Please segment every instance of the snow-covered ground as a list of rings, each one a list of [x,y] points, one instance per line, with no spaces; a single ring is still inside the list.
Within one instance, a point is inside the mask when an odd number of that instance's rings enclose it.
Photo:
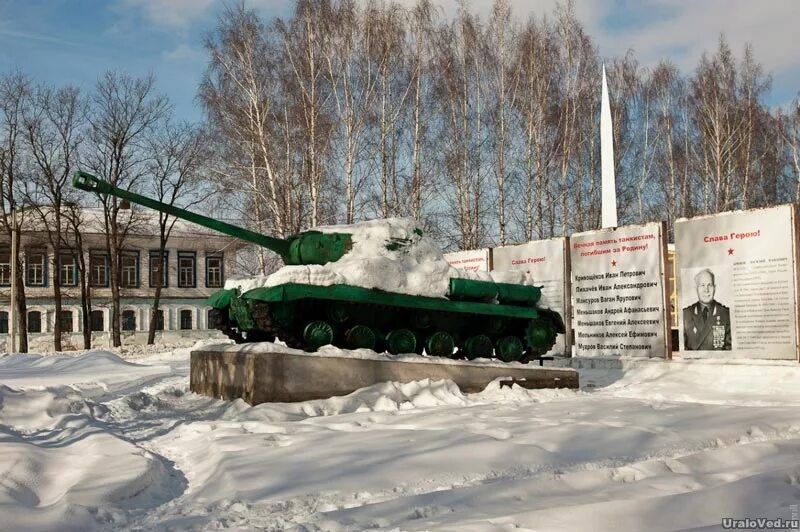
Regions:
[[[509,389],[493,384],[479,394],[462,394],[450,381],[378,384],[343,398],[252,407],[240,401],[228,403],[188,392],[189,348],[167,352],[122,357],[100,350],[77,356],[8,355],[0,358],[0,530],[81,530],[104,529],[165,530],[441,530],[454,531],[719,529],[723,517],[792,518],[800,501],[800,367],[793,365],[634,362],[581,370],[582,391]]]

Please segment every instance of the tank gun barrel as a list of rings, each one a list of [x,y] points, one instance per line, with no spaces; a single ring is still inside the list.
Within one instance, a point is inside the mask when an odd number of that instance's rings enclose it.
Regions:
[[[73,176],[73,186],[84,191],[107,194],[174,216],[233,237],[247,241],[269,249],[279,254],[285,263],[289,264],[296,263],[290,258],[291,241],[272,237],[251,231],[231,224],[182,209],[117,187],[108,182],[86,172],[78,171]]]

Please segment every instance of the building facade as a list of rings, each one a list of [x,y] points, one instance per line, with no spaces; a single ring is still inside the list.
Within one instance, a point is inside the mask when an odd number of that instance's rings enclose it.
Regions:
[[[157,215],[138,213],[134,230],[126,237],[119,270],[122,344],[146,344],[158,275],[164,276],[156,325],[156,342],[173,343],[208,337],[224,337],[208,326],[208,306],[204,303],[210,295],[224,286],[226,277],[234,273],[236,251],[243,246],[240,241],[179,220],[173,228],[164,255],[160,258]],[[83,323],[77,251],[63,248],[56,258],[46,233],[35,227],[35,222],[29,221],[23,225],[20,248],[27,310],[27,324],[30,352],[53,350],[53,334],[56,318],[62,323],[62,349],[81,349],[83,345]],[[106,237],[102,230],[102,210],[85,209],[86,230],[82,231],[83,255],[90,281],[92,347],[110,346],[112,313],[111,284],[111,263],[106,247]],[[8,242],[0,242],[0,348],[9,349],[9,313],[11,285],[11,254]],[[62,297],[62,314],[56,317],[53,286],[60,285]]]

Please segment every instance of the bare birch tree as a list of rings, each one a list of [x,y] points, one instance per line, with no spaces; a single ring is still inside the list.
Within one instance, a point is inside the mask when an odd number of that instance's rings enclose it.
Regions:
[[[522,229],[522,240],[532,240],[536,238],[548,238],[554,235],[554,224],[547,224],[547,206],[553,204],[552,190],[549,177],[552,172],[555,159],[555,133],[553,109],[556,105],[554,72],[556,56],[556,50],[549,24],[530,18],[518,37],[515,68],[520,74],[520,94],[516,102],[520,134],[523,138],[521,152],[516,164],[524,178],[521,206],[522,217],[517,217]]]
[[[322,50],[324,57],[335,108],[343,154],[341,164],[345,189],[345,224],[355,223],[359,195],[365,184],[367,176],[363,169],[367,146],[365,140],[369,118],[369,113],[377,94],[378,76],[369,57],[369,50],[374,46],[373,41],[379,39],[374,27],[363,20],[354,0],[343,0],[334,10],[331,23],[329,45]]]
[[[486,227],[485,178],[482,157],[484,147],[484,115],[483,84],[485,73],[485,65],[482,60],[482,30],[477,19],[462,7],[456,20],[448,27],[441,28],[437,33],[437,68],[439,72],[437,95],[441,105],[442,125],[438,140],[442,154],[442,168],[453,191],[452,201],[458,245],[459,249],[473,249],[484,245]]]
[[[787,113],[781,117],[780,127],[779,131],[787,149],[789,157],[792,179],[794,186],[794,194],[793,201],[800,202],[800,95],[790,105]]]
[[[150,159],[147,164],[149,183],[148,189],[151,190],[155,199],[165,204],[189,209],[200,201],[198,194],[199,189],[202,184],[201,173],[205,165],[206,155],[206,144],[203,133],[187,124],[174,125],[167,123],[148,139],[148,148]],[[164,278],[168,269],[166,260],[166,247],[177,218],[166,213],[158,212],[158,244],[157,266],[155,270],[155,290],[151,308],[147,344],[152,345],[155,341],[156,326],[158,321],[160,299],[164,284]],[[154,270],[151,263],[150,272]]]
[[[511,68],[513,42],[516,37],[516,31],[511,22],[511,9],[508,0],[495,0],[489,22],[488,43],[490,78],[488,91],[493,97],[491,113],[492,133],[494,144],[492,163],[495,178],[497,199],[496,203],[499,238],[500,245],[506,245],[508,237],[507,216],[507,185],[509,170],[507,161],[510,144],[510,113],[516,103],[520,81],[520,70]]]
[[[331,6],[328,0],[297,0],[294,18],[285,24],[278,20],[277,28],[283,39],[283,58],[290,67],[291,85],[287,87],[287,94],[293,94],[298,100],[298,113],[303,123],[303,182],[308,191],[310,222],[311,226],[317,226],[320,222],[324,175],[323,154],[329,146],[330,128],[325,112],[329,93],[325,87],[325,67],[323,50],[330,45],[330,38],[324,21],[331,16]]]
[[[45,230],[52,252],[53,289],[55,310],[54,331],[54,350],[62,351],[62,287],[77,284],[77,259],[76,250],[70,247],[69,219],[64,213],[73,195],[69,182],[72,173],[77,170],[79,151],[83,138],[86,115],[85,104],[78,89],[69,87],[55,89],[45,86],[41,86],[36,89],[30,112],[25,121],[26,147],[31,156],[34,171],[25,192],[38,221]],[[72,262],[74,279],[62,278],[62,263],[65,259]]]
[[[424,114],[423,109],[429,101],[430,71],[432,48],[431,44],[434,20],[434,8],[429,0],[419,0],[410,13],[410,21],[412,40],[411,86],[413,87],[412,124],[411,181],[410,185],[411,205],[410,212],[414,219],[421,221],[423,217],[423,192],[426,186],[430,187],[430,170],[423,168],[423,151],[426,147],[429,127],[428,123],[431,117]],[[428,160],[429,166],[432,161]]]
[[[240,214],[254,230],[284,236],[289,232],[291,214],[295,209],[290,196],[285,195],[289,184],[281,161],[290,162],[291,154],[282,154],[283,132],[275,127],[276,119],[283,115],[283,107],[277,104],[275,95],[281,83],[275,62],[275,43],[270,43],[265,35],[265,28],[254,11],[247,9],[240,3],[232,7],[226,8],[220,16],[214,33],[206,37],[205,46],[210,56],[209,65],[201,85],[199,94],[212,129],[220,140],[217,144],[219,160],[216,171],[219,183],[223,189],[234,191],[241,207]],[[261,275],[268,273],[270,261],[268,252],[258,247],[256,254]]]
[[[23,279],[24,275],[20,238],[21,231],[11,231],[15,221],[18,228],[24,225],[25,212],[21,208],[24,204],[22,193],[24,185],[23,147],[24,131],[24,116],[31,103],[32,85],[30,80],[19,71],[0,77],[0,192],[2,199],[0,210],[2,225],[10,240],[15,239],[14,246],[17,250],[17,256],[10,256],[10,261],[16,261],[16,278],[10,282],[16,282],[17,296],[17,334],[19,338],[18,351],[24,353],[28,351],[27,321],[27,309]]]
[[[139,187],[145,174],[143,146],[154,125],[168,113],[169,105],[166,98],[155,93],[155,80],[153,76],[138,78],[115,72],[108,72],[98,81],[91,103],[89,139],[85,161],[90,170],[113,185],[122,188]],[[120,271],[121,254],[133,220],[133,211],[115,197],[103,194],[102,200],[106,234],[106,247],[110,262],[110,285],[112,293],[112,315],[111,322],[112,342],[115,347],[121,346]]]

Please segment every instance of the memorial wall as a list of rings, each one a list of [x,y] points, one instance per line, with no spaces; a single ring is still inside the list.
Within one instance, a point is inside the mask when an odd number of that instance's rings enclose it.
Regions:
[[[567,239],[562,237],[546,240],[529,242],[524,244],[494,248],[492,254],[493,270],[518,270],[525,271],[531,274],[534,284],[542,287],[542,297],[538,305],[555,310],[564,317],[569,316],[569,294],[566,281],[568,277],[566,265],[567,245]],[[555,345],[547,354],[551,355],[570,355],[570,330],[567,335],[559,335]],[[566,324],[569,320],[564,318]]]
[[[573,311],[574,351],[577,356],[670,357],[669,315],[665,287],[665,260],[666,246],[664,225],[661,221],[647,224],[606,229],[575,234],[570,237],[571,298]]]
[[[792,204],[770,208],[726,213],[676,221],[675,228],[679,304],[681,308],[679,324],[681,353],[683,357],[797,359],[797,247],[796,210]]]
[[[558,238],[490,249],[473,250],[444,254],[451,265],[468,270],[523,270],[531,274],[535,284],[543,287],[540,305],[558,311],[572,330],[560,336],[550,354],[585,356],[670,357],[674,348],[685,358],[749,358],[797,360],[800,329],[798,322],[798,235],[796,206],[786,205],[772,208],[730,212],[676,221],[673,263],[668,266],[665,224],[660,222],[591,231]],[[678,345],[672,345],[671,329],[678,326]]]

